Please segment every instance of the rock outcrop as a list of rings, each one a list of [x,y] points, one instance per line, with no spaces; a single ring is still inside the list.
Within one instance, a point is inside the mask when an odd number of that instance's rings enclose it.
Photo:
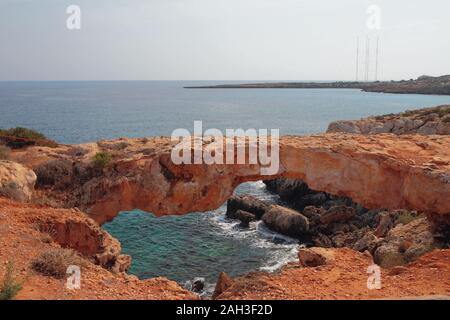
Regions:
[[[0,161],[0,196],[8,197],[14,200],[21,201],[25,202],[30,200],[32,196],[34,190],[34,186],[36,181],[36,176],[34,172],[18,163],[13,162],[9,161]]]
[[[226,290],[217,295],[216,299],[244,300],[285,299],[378,299],[423,296],[428,295],[432,296],[439,295],[448,296],[448,289],[450,285],[450,250],[436,250],[421,257],[415,262],[393,271],[381,267],[382,285],[379,290],[368,290],[367,285],[368,275],[368,267],[373,265],[372,258],[367,254],[356,252],[347,248],[321,250],[321,254],[326,254],[333,258],[328,260],[323,264],[313,268],[309,267],[303,267],[300,262],[294,262],[287,265],[279,272],[270,274],[262,272],[256,272],[240,277],[233,278]]]
[[[50,161],[71,161],[73,168],[70,175],[71,181],[65,186],[46,186],[47,196],[59,199],[66,206],[79,207],[100,223],[113,219],[120,211],[137,208],[160,215],[169,214],[182,214],[195,211],[204,211],[217,208],[229,198],[236,187],[243,182],[282,177],[304,180],[311,189],[350,198],[367,208],[412,209],[423,211],[444,223],[450,222],[450,161],[450,136],[406,136],[384,135],[371,136],[336,134],[322,134],[310,136],[295,137],[287,136],[280,139],[280,165],[278,173],[272,176],[261,176],[261,166],[253,164],[244,165],[194,164],[176,165],[171,161],[170,154],[174,144],[167,138],[137,139],[124,139],[83,145],[61,146],[56,148],[34,147],[15,153],[16,157],[37,172]],[[92,157],[98,152],[110,153],[112,161],[94,175],[86,175],[84,170],[92,165]]]
[[[304,267],[315,267],[319,266],[324,265],[331,262],[335,259],[333,252],[324,248],[317,247],[301,249],[298,252],[299,263]]]
[[[327,131],[329,133],[343,132],[357,134],[378,134],[382,133],[405,134],[438,135],[450,135],[450,104],[437,107],[407,111],[402,113],[371,117],[365,119],[350,121],[335,121],[329,124]]]
[[[261,217],[266,226],[275,231],[288,236],[296,238],[301,239],[305,237],[309,230],[309,222],[307,218],[300,213],[294,210],[285,207],[274,205]]]
[[[425,218],[420,218],[405,224],[399,224],[390,230],[387,235],[379,244],[374,253],[374,261],[378,264],[384,267],[390,267],[405,264],[416,260],[418,257],[439,247],[439,243],[435,239],[434,235],[430,227]]]
[[[60,209],[48,208],[42,209],[42,207],[30,204],[24,204],[13,214],[8,217],[17,223],[24,225],[31,226],[43,234],[50,237],[54,242],[65,248],[70,248],[76,251],[96,264],[115,272],[123,272],[127,271],[131,264],[131,257],[121,254],[121,246],[118,240],[114,238],[84,213],[75,209]],[[11,203],[0,198],[0,207],[3,212],[14,207],[15,203]],[[18,214],[22,211],[22,215]]]
[[[120,243],[104,231],[82,212],[74,209],[57,209],[44,206],[18,202],[0,197],[0,280],[4,280],[8,263],[12,263],[14,267],[14,277],[23,287],[15,299],[69,300],[80,299],[84,300],[139,299],[148,299],[152,300],[161,299],[199,299],[195,294],[182,288],[176,282],[163,278],[140,280],[136,277],[123,272],[129,267],[130,257],[120,254]],[[70,249],[61,249],[69,247],[81,255],[78,262],[81,269],[81,290],[71,290],[66,288],[66,281],[34,271],[32,262],[41,257],[43,253],[64,251]]]

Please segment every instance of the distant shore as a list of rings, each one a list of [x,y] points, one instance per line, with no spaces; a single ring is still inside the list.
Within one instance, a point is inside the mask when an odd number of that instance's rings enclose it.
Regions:
[[[360,89],[366,92],[392,93],[401,94],[419,94],[442,95],[450,95],[450,75],[446,75],[438,77],[422,76],[416,79],[396,81],[355,82],[347,82],[343,81],[333,82],[289,82],[267,83],[228,84],[209,86],[189,86],[184,88],[189,89]]]

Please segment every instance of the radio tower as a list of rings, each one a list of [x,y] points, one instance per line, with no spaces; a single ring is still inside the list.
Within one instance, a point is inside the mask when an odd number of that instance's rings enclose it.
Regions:
[[[357,41],[356,56],[356,66],[355,81],[358,82],[359,78],[359,37],[357,37]]]
[[[376,54],[375,71],[375,81],[378,81],[378,67],[379,51],[379,36],[377,36],[376,49]]]
[[[369,76],[370,58],[370,39],[368,35],[366,38],[366,53],[365,70],[365,80],[366,82],[369,80]]]

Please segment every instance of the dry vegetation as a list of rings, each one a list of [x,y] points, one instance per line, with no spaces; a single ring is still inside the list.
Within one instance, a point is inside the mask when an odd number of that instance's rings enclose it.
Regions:
[[[81,267],[86,265],[86,262],[74,251],[70,249],[58,248],[46,250],[37,258],[32,262],[32,266],[33,270],[47,276],[51,276],[60,279],[65,277],[68,266],[75,265]]]

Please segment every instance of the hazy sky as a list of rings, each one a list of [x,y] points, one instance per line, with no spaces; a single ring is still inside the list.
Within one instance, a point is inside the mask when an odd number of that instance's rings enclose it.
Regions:
[[[109,0],[0,0],[0,80],[116,80],[120,79],[177,80],[325,80],[337,79],[350,80],[355,79],[356,39],[360,35],[362,43],[367,33],[371,37],[374,50],[377,34],[380,40],[379,79],[413,78],[423,74],[435,75],[450,74],[450,0],[380,0],[376,1],[352,0]],[[81,6],[81,30],[66,29],[67,7],[73,4]],[[378,5],[381,10],[381,30],[369,30],[366,26],[368,5]],[[370,78],[374,77],[374,53],[373,49]],[[361,62],[365,54],[363,43],[361,44]]]

